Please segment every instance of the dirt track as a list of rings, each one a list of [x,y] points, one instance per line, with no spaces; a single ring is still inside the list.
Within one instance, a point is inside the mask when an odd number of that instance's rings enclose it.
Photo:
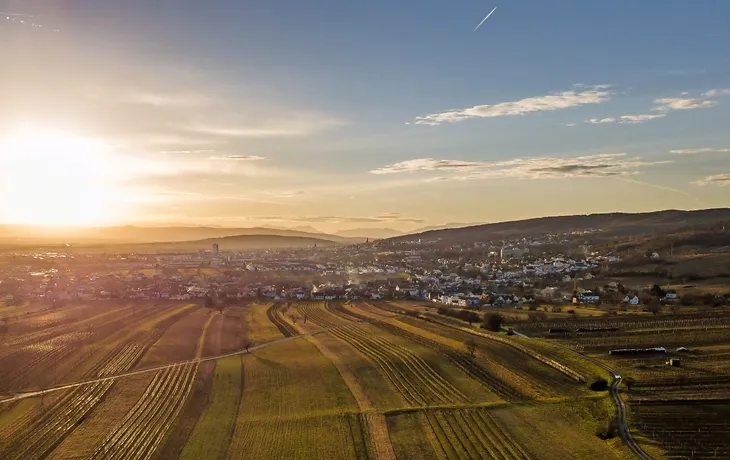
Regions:
[[[198,358],[191,360],[185,361],[128,372],[74,383],[66,384],[44,389],[17,393],[6,397],[0,396],[0,404],[13,402],[54,392],[78,387],[104,381],[115,380],[122,378],[153,372],[180,366],[222,359],[230,357],[249,353],[269,346],[307,336],[318,334],[334,329],[330,327],[321,329],[304,334],[292,336],[250,347],[249,350],[240,350],[233,352],[220,355]]]

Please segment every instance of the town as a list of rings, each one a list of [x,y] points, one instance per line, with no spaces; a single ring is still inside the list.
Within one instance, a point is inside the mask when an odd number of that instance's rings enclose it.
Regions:
[[[100,254],[71,252],[16,253],[0,256],[0,298],[9,304],[30,301],[57,304],[74,300],[92,301],[110,299],[149,300],[184,300],[199,299],[209,302],[233,303],[253,299],[278,301],[290,299],[336,300],[391,300],[398,299],[432,301],[446,306],[473,307],[571,303],[648,305],[656,296],[651,296],[651,286],[625,286],[614,281],[601,284],[598,277],[601,271],[620,261],[619,257],[611,253],[599,254],[580,247],[581,256],[576,251],[554,252],[535,251],[548,241],[504,241],[500,246],[481,243],[440,248],[421,242],[407,247],[381,244],[377,242],[335,247],[238,252],[227,251],[216,244],[193,253]],[[661,300],[667,302],[678,300],[676,291],[668,290],[662,293]],[[552,234],[545,239],[553,243],[557,237]]]

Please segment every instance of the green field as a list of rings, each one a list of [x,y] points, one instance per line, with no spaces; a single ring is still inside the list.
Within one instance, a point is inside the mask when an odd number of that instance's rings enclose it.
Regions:
[[[18,374],[0,381],[15,392],[31,376],[46,374],[48,385],[109,375],[127,370],[155,367],[153,372],[96,383],[14,403],[0,403],[0,458],[17,459],[147,458],[152,459],[287,459],[420,460],[504,458],[629,458],[628,450],[618,438],[603,440],[595,435],[613,415],[614,406],[607,393],[588,390],[592,378],[611,375],[604,368],[574,352],[575,347],[592,343],[593,337],[552,339],[512,337],[398,312],[402,304],[297,302],[289,304],[255,304],[227,307],[223,313],[187,304],[151,304],[143,308],[120,305],[98,311],[88,306],[70,306],[51,317],[44,312],[21,319],[2,340],[6,346],[0,353],[0,363],[17,366]],[[685,383],[678,372],[724,372],[728,347],[719,343],[698,346],[689,369],[661,372],[650,365],[633,373],[637,385],[623,396],[628,402],[651,398],[663,378]],[[643,429],[659,424],[655,411],[631,408],[628,419],[637,426],[636,437],[654,455],[663,455],[671,436],[649,439]],[[168,366],[175,363],[234,351],[240,354],[202,363]],[[43,352],[63,354],[70,364],[61,369],[53,368]],[[676,397],[688,394],[688,385],[674,385],[667,391]],[[704,387],[719,394],[725,389],[721,382],[707,381]],[[656,324],[640,324],[655,334],[663,334]],[[475,345],[474,356],[468,354],[465,342],[471,339]],[[254,342],[250,354],[241,349],[246,341]],[[625,362],[603,359],[606,364],[625,367]],[[548,321],[566,321],[563,316],[553,316]],[[680,321],[673,326],[693,327]]]

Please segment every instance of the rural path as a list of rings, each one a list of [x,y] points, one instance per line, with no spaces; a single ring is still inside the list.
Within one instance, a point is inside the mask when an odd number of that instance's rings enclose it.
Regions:
[[[78,387],[95,383],[118,379],[158,371],[175,367],[222,359],[239,355],[247,354],[272,345],[326,332],[335,327],[329,327],[302,334],[276,340],[251,347],[247,350],[241,350],[220,355],[205,357],[200,357],[190,360],[127,372],[84,381],[66,384],[40,390],[20,392],[14,394],[6,397],[0,396],[0,404],[9,403],[54,392]]]
[[[567,347],[560,347],[584,359],[590,361],[610,373],[613,377],[613,381],[610,387],[610,393],[613,401],[616,407],[616,418],[618,431],[621,438],[630,450],[639,458],[643,460],[650,460],[652,459],[636,442],[631,434],[626,417],[626,407],[624,402],[620,395],[619,387],[623,377],[614,369],[602,362],[594,358],[585,355]],[[513,330],[514,333],[520,337],[529,338],[528,336]]]

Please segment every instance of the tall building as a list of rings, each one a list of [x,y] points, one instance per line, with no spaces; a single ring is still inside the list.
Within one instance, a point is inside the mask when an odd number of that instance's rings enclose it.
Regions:
[[[218,256],[219,254],[219,245],[216,243],[215,242],[212,246],[212,252],[214,256]]]

